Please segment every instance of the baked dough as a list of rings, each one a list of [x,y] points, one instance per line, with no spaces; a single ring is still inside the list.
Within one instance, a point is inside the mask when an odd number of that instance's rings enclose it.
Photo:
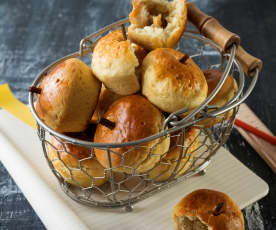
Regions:
[[[117,30],[118,31],[112,31],[108,34],[100,39],[97,44],[92,54],[92,70],[96,77],[104,84],[106,88],[117,94],[122,95],[128,95],[136,93],[140,89],[139,78],[136,73],[136,70],[139,66],[139,61],[135,54],[135,47],[131,46],[130,41],[124,39],[124,37],[121,31]]]
[[[100,186],[106,182],[109,178],[109,172],[104,173],[104,168],[99,164],[97,160],[91,157],[91,153],[90,149],[73,144],[66,143],[65,141],[51,137],[50,142],[48,154],[48,159],[52,162],[53,166],[57,171],[68,183],[81,187],[86,188],[92,186]],[[69,136],[76,138],[87,141],[90,139],[86,135],[81,133],[73,134]],[[82,168],[81,172],[80,164]],[[71,174],[69,173],[71,169]]]
[[[107,144],[110,143],[123,143],[137,140],[145,138],[158,133],[162,130],[162,126],[165,119],[161,112],[155,107],[145,98],[139,95],[133,95],[129,96],[126,96],[114,102],[109,108],[103,117],[115,123],[115,128],[112,130],[100,124],[98,124],[94,138],[94,142],[98,142]],[[170,143],[170,137],[163,137],[141,144],[141,146],[132,146],[117,148],[112,148],[110,153],[112,166],[113,170],[117,172],[125,172],[130,174],[134,173],[143,173],[153,168],[163,155],[168,151]],[[107,151],[103,149],[95,149],[95,154],[100,163],[107,168],[109,167]]]
[[[242,213],[237,205],[227,194],[220,192],[212,190],[206,189],[199,189],[185,196],[175,207],[173,212],[172,217],[176,230],[194,230],[192,229],[201,230],[244,230],[244,219]]]
[[[184,64],[180,61],[186,55],[171,48],[159,48],[152,51],[144,58],[142,66],[142,93],[152,103],[160,109],[165,112],[171,113],[184,108],[191,110],[200,105],[207,97],[208,87],[203,73],[198,66],[194,63],[192,59],[188,57]]]
[[[101,87],[101,83],[94,76],[90,68],[82,61],[76,58],[70,58],[59,64],[46,76],[43,79],[41,85],[40,83],[41,93],[37,98],[36,107],[36,111],[40,118],[51,128],[59,132],[81,132],[85,130],[96,107]]]
[[[221,88],[209,104],[210,105],[221,107],[223,106],[231,100],[234,96],[238,89],[238,87],[235,79],[230,75],[229,74]],[[216,87],[220,80],[223,74],[223,72],[213,69],[209,69],[211,70],[205,70],[204,73],[208,86],[208,93],[208,97]],[[232,115],[233,113],[233,109],[229,111],[217,116],[213,118],[207,118],[197,123],[197,124],[202,125],[203,125],[207,128],[214,126],[216,124],[220,123],[224,120],[225,120],[229,119]],[[211,108],[210,111],[212,111]]]
[[[98,103],[95,110],[91,120],[92,123],[96,124],[99,120],[101,118],[111,105],[114,102],[119,99],[123,97],[124,96],[115,93],[109,90],[103,85],[102,86],[99,98]]]
[[[177,178],[185,173],[189,169],[192,164],[194,155],[196,151],[198,145],[197,134],[197,128],[192,127],[185,132],[185,136],[183,150],[183,154],[181,159],[179,159],[181,149],[182,139],[182,134],[175,134],[171,135],[170,142],[170,148],[168,152],[158,165],[148,172],[148,177],[157,181],[165,181],[169,179],[176,167],[179,160],[181,161],[176,172],[175,178]]]
[[[129,16],[131,24],[128,28],[128,35],[132,41],[150,50],[163,47],[173,48],[179,40],[185,28],[187,20],[187,13],[186,0],[176,0],[172,1],[162,0],[132,0],[133,9]]]

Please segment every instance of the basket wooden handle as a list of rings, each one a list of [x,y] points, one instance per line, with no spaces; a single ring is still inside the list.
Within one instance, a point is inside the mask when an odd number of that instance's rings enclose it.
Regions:
[[[262,61],[246,52],[240,45],[240,37],[236,34],[226,29],[214,18],[208,15],[203,12],[192,3],[187,3],[188,13],[188,20],[197,27],[201,34],[210,39],[220,46],[225,53],[234,43],[238,46],[236,54],[236,58],[238,59],[241,64],[244,71],[247,75],[252,76],[257,68],[260,72],[262,68]]]
[[[201,34],[210,39],[220,46],[225,53],[234,42],[237,46],[240,44],[240,38],[238,35],[231,32],[226,29],[214,18],[208,15],[203,12],[193,4],[188,2],[187,6],[188,10],[188,20],[198,28]]]
[[[256,69],[260,70],[259,71],[259,73],[262,69],[263,64],[262,60],[259,59],[251,55],[247,52],[240,46],[239,46],[236,53],[236,57],[240,63],[242,67],[244,72],[249,76],[254,76]]]

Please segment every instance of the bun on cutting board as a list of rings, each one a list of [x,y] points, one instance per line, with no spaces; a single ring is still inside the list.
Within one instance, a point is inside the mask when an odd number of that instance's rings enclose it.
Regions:
[[[180,52],[169,48],[160,48],[152,51],[144,58],[142,66],[142,94],[157,107],[163,111],[171,113],[183,108],[190,110],[200,105],[207,97],[208,87],[203,73],[198,66],[194,63],[192,59]],[[181,60],[186,59],[185,62]]]
[[[94,76],[90,68],[82,61],[76,58],[70,58],[59,64],[49,73],[43,79],[40,85],[41,92],[37,99],[36,106],[36,111],[40,118],[51,128],[59,132],[79,132],[84,131],[93,113],[97,103],[101,87],[101,83]]]
[[[117,94],[122,95],[128,95],[136,93],[140,89],[139,78],[136,70],[139,66],[139,59],[136,57],[135,52],[136,48],[131,45],[130,41],[125,40],[123,33],[119,30],[115,31],[112,31],[108,34],[100,39],[97,44],[92,54],[92,69],[96,77],[101,81],[102,81],[106,88]]]
[[[99,164],[97,160],[91,157],[91,150],[88,148],[82,147],[75,144],[71,144],[67,143],[62,140],[51,137],[49,146],[48,157],[54,167],[64,180],[71,184],[78,186],[85,187],[89,187],[93,185],[100,186],[106,182],[109,178],[109,173],[104,174],[104,168]],[[89,141],[90,137],[83,133],[78,133],[72,134],[71,132],[70,137],[77,138],[83,140]],[[79,167],[81,163],[81,168]],[[71,169],[71,174],[69,173]],[[83,171],[79,170],[82,169]]]
[[[180,157],[181,148],[183,135],[179,133],[171,134],[170,143],[170,148],[167,154],[160,160],[160,164],[148,172],[148,177],[157,181],[163,181],[168,180],[174,171],[176,167],[179,160],[181,160],[177,170],[174,178],[177,178],[186,172],[190,167],[192,163],[194,155],[198,145],[197,134],[197,128],[191,127],[185,131],[184,137],[183,154],[181,158]]]
[[[194,229],[199,230],[244,230],[244,219],[242,213],[237,205],[229,196],[224,193],[212,190],[204,189],[199,189],[185,196],[174,208],[173,212],[172,217],[176,230],[192,230]]]
[[[128,35],[132,41],[150,50],[163,47],[174,47],[180,38],[185,28],[187,20],[187,13],[186,0],[176,0],[172,1],[162,0],[132,0],[133,9],[129,16],[131,24],[128,28]]]
[[[230,75],[229,74],[221,88],[209,104],[210,105],[221,107],[228,103],[234,96],[237,91],[238,91],[238,87],[235,79]],[[204,73],[208,86],[208,92],[207,97],[211,94],[218,84],[223,74],[223,72],[213,69],[209,69],[211,70],[205,70]],[[221,123],[224,119],[228,119],[232,116],[233,112],[233,109],[214,118],[207,118],[199,122],[198,124],[204,125],[206,127],[210,127],[218,123]]]
[[[109,108],[103,117],[115,123],[115,129],[110,129],[100,124],[97,127],[94,138],[94,142],[105,143],[123,143],[137,140],[145,138],[158,133],[162,130],[162,126],[165,119],[161,112],[156,108],[145,98],[139,95],[132,95],[130,96],[126,96],[114,102]],[[154,167],[156,163],[160,160],[160,156],[168,151],[170,143],[170,138],[161,137],[153,140],[136,147],[131,146],[127,147],[113,148],[111,152],[110,151],[112,167],[114,171],[119,172],[133,173],[135,168],[137,173],[143,173]],[[107,168],[109,167],[106,150],[99,149],[95,149],[95,154],[100,163]]]

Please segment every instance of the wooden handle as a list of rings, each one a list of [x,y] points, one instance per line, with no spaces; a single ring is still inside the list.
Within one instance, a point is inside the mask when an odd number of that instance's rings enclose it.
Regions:
[[[188,12],[188,20],[198,28],[201,34],[215,42],[215,43],[221,47],[224,52],[225,52],[229,49],[231,45],[235,43],[238,46],[240,43],[240,37],[236,34],[231,32],[226,29],[214,18],[204,13],[197,8],[194,4],[190,3],[187,4]]]
[[[242,65],[243,71],[249,76],[253,76],[257,67],[260,72],[262,68],[262,61],[246,52],[240,45],[240,37],[236,34],[231,32],[226,29],[214,18],[208,15],[203,12],[192,3],[187,3],[188,13],[188,19],[193,25],[197,27],[201,34],[210,39],[220,46],[225,53],[228,50],[232,44],[236,44],[238,48],[237,47],[236,57]]]
[[[206,21],[212,18],[212,17],[208,15],[203,12],[197,7],[192,3],[187,3],[188,15],[188,19],[192,24],[197,27],[200,32],[202,27],[205,23],[206,23]]]
[[[253,56],[248,53],[240,46],[239,46],[236,53],[236,57],[240,63],[242,67],[244,72],[249,76],[253,76],[255,72],[256,69],[260,70],[259,71],[259,73],[262,69],[263,61]]]

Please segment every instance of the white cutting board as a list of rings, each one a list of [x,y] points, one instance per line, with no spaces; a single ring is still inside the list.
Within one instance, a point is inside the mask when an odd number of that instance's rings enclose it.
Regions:
[[[0,158],[35,210],[40,217],[47,229],[144,229],[173,229],[173,225],[170,217],[173,208],[180,199],[188,193],[196,189],[203,188],[215,189],[226,193],[232,197],[237,203],[241,209],[263,197],[268,193],[268,185],[223,148],[218,151],[207,170],[207,174],[203,176],[195,176],[169,189],[139,203],[134,206],[134,211],[130,213],[125,213],[120,210],[116,210],[93,208],[86,207],[73,201],[62,192],[55,178],[50,171],[44,158],[39,140],[34,130],[17,119],[4,110],[0,110]]]

